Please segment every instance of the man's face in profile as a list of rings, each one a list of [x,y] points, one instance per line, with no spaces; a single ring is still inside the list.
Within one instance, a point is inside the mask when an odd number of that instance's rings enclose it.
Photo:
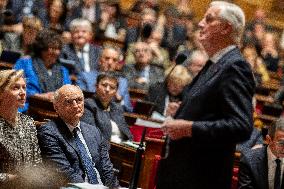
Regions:
[[[274,139],[271,139],[269,142],[268,140],[269,146],[272,152],[276,157],[280,158],[284,158],[284,131],[278,130],[275,134]]]

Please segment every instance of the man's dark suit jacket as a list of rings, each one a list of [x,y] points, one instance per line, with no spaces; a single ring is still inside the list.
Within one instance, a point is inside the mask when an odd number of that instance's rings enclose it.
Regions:
[[[75,183],[79,183],[84,182],[85,174],[78,154],[79,152],[76,143],[72,134],[65,123],[61,119],[57,119],[49,122],[42,126],[38,128],[38,138],[43,160],[48,166],[53,165],[61,172],[66,175],[69,181]],[[102,136],[98,129],[94,126],[81,122],[80,129],[81,127],[82,134],[86,142],[92,157],[92,160],[95,164],[95,166],[99,173],[102,181],[105,186],[113,187],[118,186],[118,182],[116,178],[113,173],[113,166],[110,161],[108,151],[109,147],[108,143]]]
[[[155,83],[149,87],[148,95],[145,98],[145,100],[155,103],[155,106],[154,111],[156,111],[163,115],[165,107],[165,101],[166,97],[168,94],[166,84],[163,82],[157,82],[159,83]]]
[[[113,102],[110,103],[110,107],[109,111],[106,111],[103,107],[99,100],[94,97],[95,98],[89,98],[85,100],[85,110],[84,114],[81,119],[83,121],[89,124],[99,128],[105,139],[109,140],[111,139],[112,129],[110,119],[116,123],[119,129],[119,130],[123,136],[121,137],[125,140],[132,140],[132,135],[126,122],[123,114],[124,112],[123,108],[120,104]]]
[[[133,88],[142,89],[148,91],[150,85],[154,84],[155,83],[164,81],[164,73],[163,68],[153,64],[149,64],[150,67],[149,72],[149,82],[144,84],[137,83],[135,80],[139,77],[140,77],[140,73],[138,69],[136,68],[135,64],[127,64],[125,65],[124,66],[122,72],[124,75],[128,80],[129,88]]]
[[[240,161],[239,177],[238,184],[238,188],[241,189],[267,189],[269,188],[268,175],[268,163],[267,150],[267,146],[263,146],[265,147],[254,149],[243,154]]]
[[[210,66],[206,65],[201,72],[197,75],[189,86],[184,91],[185,96],[181,105],[176,114],[175,119],[183,119],[193,121],[192,132],[192,137],[185,137],[181,139],[170,142],[170,150],[168,158],[161,161],[158,177],[157,189],[165,189],[169,188],[182,189],[186,188],[195,189],[213,189],[211,188],[229,189],[231,184],[232,171],[235,148],[236,143],[243,141],[249,138],[253,128],[252,111],[252,98],[254,91],[255,85],[251,69],[249,65],[243,58],[239,50],[235,48],[227,53],[216,63]]]
[[[72,68],[70,71],[70,73],[77,75],[81,72],[85,71],[83,66],[80,62],[80,60],[76,53],[74,45],[70,44],[64,46],[61,52],[60,57],[61,58],[74,61],[75,62],[75,66],[73,70]],[[89,55],[89,59],[90,69],[91,71],[98,70],[98,64],[100,56],[102,50],[101,47],[90,44]]]

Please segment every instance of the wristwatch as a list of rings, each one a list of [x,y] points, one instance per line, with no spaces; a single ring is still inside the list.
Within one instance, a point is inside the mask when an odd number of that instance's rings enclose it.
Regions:
[[[0,173],[0,183],[3,182],[4,182],[8,181],[9,177],[8,174],[4,173]]]

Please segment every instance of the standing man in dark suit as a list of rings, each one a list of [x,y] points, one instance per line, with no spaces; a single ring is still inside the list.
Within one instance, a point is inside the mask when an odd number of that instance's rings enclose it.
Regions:
[[[237,46],[240,40],[245,23],[244,13],[238,6],[227,2],[219,1],[212,2],[204,17],[199,24],[201,30],[199,39],[206,51],[210,59],[205,66],[192,82],[184,91],[184,97],[181,105],[171,103],[170,107],[179,106],[172,120],[169,119],[164,122],[162,130],[170,138],[166,152],[166,157],[161,161],[158,173],[158,178],[157,189],[166,189],[170,188],[181,189],[187,188],[194,189],[230,189],[235,148],[236,144],[249,138],[253,127],[252,114],[252,98],[255,86],[251,69],[249,65],[242,56]]]
[[[66,175],[69,181],[75,183],[88,182],[92,184],[102,184],[111,188],[118,187],[118,182],[113,173],[113,167],[110,161],[108,151],[108,144],[96,127],[79,121],[84,111],[84,99],[83,94],[79,87],[71,85],[65,85],[56,91],[54,97],[54,107],[59,116],[59,118],[44,125],[38,129],[38,138],[43,159],[46,164],[55,166],[56,170]]]
[[[75,62],[75,64],[74,69],[70,72],[76,75],[84,71],[84,72],[88,72],[93,71],[98,69],[98,63],[101,51],[101,47],[96,46],[90,43],[93,34],[92,30],[92,26],[90,22],[87,20],[79,18],[73,20],[70,24],[70,28],[72,40],[72,43],[69,44],[63,47],[60,57],[64,59],[71,60]]]
[[[284,145],[284,118],[280,118],[276,123],[269,128],[269,132],[266,138],[268,145],[261,148],[257,148],[247,152],[242,155],[240,162],[240,167],[238,188],[241,189],[248,189],[246,188],[255,189],[268,189],[272,188],[277,189],[284,188],[283,175],[282,177],[283,171]],[[283,181],[281,183],[281,176]]]

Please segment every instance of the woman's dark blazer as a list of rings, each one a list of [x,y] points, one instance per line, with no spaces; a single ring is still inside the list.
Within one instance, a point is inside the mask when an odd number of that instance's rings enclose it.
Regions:
[[[85,100],[85,109],[84,114],[81,119],[83,121],[91,125],[96,125],[102,133],[104,137],[108,140],[110,140],[112,132],[112,128],[110,120],[114,121],[117,125],[120,131],[123,136],[122,138],[125,140],[129,139],[130,141],[133,138],[131,133],[125,120],[123,113],[124,113],[123,108],[122,106],[117,103],[116,104],[113,100],[110,104],[110,110],[108,111],[104,109],[100,101],[94,97],[93,98],[89,98]]]

